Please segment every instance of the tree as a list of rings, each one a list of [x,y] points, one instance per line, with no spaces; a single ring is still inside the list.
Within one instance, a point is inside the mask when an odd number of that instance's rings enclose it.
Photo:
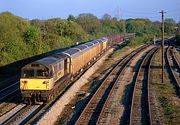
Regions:
[[[23,33],[23,37],[26,44],[28,45],[29,51],[31,53],[34,55],[41,54],[43,51],[43,47],[46,45],[43,45],[40,34],[40,32],[37,28],[30,26],[32,27],[30,27]]]
[[[152,23],[152,27],[154,35],[155,35],[160,37],[161,33],[161,22],[157,21],[156,21]]]
[[[66,19],[69,21],[71,21],[75,22],[76,20],[76,18],[72,15],[68,15],[70,16]]]
[[[80,14],[77,19],[77,21],[83,28],[87,33],[91,34],[95,34],[97,29],[101,27],[101,24],[97,17],[92,14],[86,13],[88,14],[84,13],[82,14]]]
[[[110,15],[106,13],[106,14],[103,15],[102,19],[104,20],[109,19],[110,20],[111,19],[111,15]]]
[[[24,49],[26,48],[26,44],[24,43],[22,38],[22,34],[29,25],[30,25],[29,22],[21,18],[14,15],[9,12],[4,12],[0,14],[0,55],[1,59],[0,61],[0,65],[3,65],[14,62],[14,61],[19,60],[25,57],[26,54],[28,50]]]
[[[167,35],[174,34],[175,33],[175,29],[176,23],[173,19],[169,18],[165,19],[165,32]]]
[[[126,33],[126,24],[125,20],[120,20],[118,24],[119,25],[119,29],[120,33]]]

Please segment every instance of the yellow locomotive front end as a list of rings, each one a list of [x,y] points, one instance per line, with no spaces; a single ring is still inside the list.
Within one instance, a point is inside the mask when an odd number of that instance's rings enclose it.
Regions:
[[[20,81],[20,89],[23,90],[50,90],[51,87],[49,86],[52,84],[50,84],[52,80],[50,79],[32,79],[22,78]]]
[[[50,78],[49,73],[49,71],[45,69],[23,69],[22,72],[22,76],[20,80],[20,89],[23,90],[51,90],[53,86],[52,87],[53,80],[54,79]]]
[[[22,68],[21,72],[20,87],[21,92],[24,103],[39,102],[45,102],[49,100],[49,91],[53,88],[54,84],[52,75],[52,71],[47,67],[43,65],[39,64],[29,64]]]

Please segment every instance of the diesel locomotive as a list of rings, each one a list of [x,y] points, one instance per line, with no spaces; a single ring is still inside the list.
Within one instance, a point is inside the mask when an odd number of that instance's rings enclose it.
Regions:
[[[22,96],[22,100],[26,103],[47,102],[51,100],[57,95],[70,84],[72,79],[76,77],[78,74],[80,72],[86,67],[93,62],[109,48],[113,44],[118,42],[122,42],[126,36],[124,35],[117,35],[113,36],[105,37],[99,39],[88,42],[85,43],[66,50],[60,53],[57,53],[53,55],[38,60],[26,65],[21,69],[20,88]]]

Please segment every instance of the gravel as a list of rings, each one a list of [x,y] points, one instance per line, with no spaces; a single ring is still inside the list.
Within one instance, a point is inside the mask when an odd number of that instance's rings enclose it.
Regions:
[[[0,117],[0,124],[1,124],[6,121],[6,120],[12,116],[17,112],[22,109],[22,108],[26,106],[25,104],[20,104],[14,108],[10,111],[4,115]]]
[[[112,96],[110,102],[111,102],[111,106],[109,106],[110,108],[108,113],[106,114],[107,116],[106,122],[102,124],[108,125],[111,124],[113,125],[120,124],[127,124],[125,123],[124,122],[124,113],[126,109],[127,111],[127,107],[126,107],[128,102],[126,101],[128,100],[127,93],[126,94],[127,90],[129,92],[127,88],[130,84],[131,85],[135,72],[135,68],[137,68],[137,66],[136,66],[138,62],[146,51],[150,50],[153,47],[149,47],[149,48],[139,53],[138,56],[135,57],[129,65],[130,66],[126,67],[125,71],[121,77],[119,78],[118,82],[115,87],[116,88],[114,92],[113,90]]]

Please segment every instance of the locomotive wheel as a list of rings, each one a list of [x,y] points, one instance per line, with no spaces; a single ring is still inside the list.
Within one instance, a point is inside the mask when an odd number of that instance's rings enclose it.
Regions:
[[[55,96],[51,95],[49,97],[49,101],[53,101],[54,97]]]
[[[75,80],[74,79],[74,77],[71,77],[71,81]]]

